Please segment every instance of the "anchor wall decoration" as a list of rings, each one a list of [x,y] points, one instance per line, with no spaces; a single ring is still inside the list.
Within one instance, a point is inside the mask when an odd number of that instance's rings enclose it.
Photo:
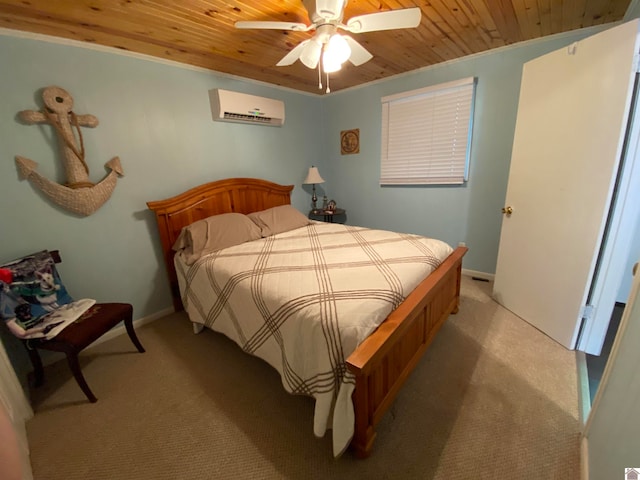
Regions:
[[[19,117],[27,124],[51,124],[57,132],[63,152],[64,167],[67,182],[63,185],[50,180],[36,171],[38,164],[34,161],[21,156],[15,156],[21,179],[27,179],[55,203],[70,211],[83,216],[90,215],[99,209],[110,197],[116,185],[118,176],[124,175],[119,157],[115,157],[106,163],[106,168],[110,170],[106,177],[97,184],[92,183],[89,178],[89,169],[85,159],[84,144],[80,127],[96,127],[99,122],[94,115],[76,115],[73,111],[73,99],[68,92],[58,86],[50,86],[45,88],[42,94],[45,106],[42,111],[27,110],[19,112]],[[77,142],[74,133],[74,128],[77,133]]]

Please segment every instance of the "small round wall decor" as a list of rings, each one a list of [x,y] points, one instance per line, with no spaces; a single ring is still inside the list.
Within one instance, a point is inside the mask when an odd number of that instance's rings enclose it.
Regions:
[[[350,130],[341,131],[341,155],[350,154],[355,154],[359,153],[359,129],[354,129]]]

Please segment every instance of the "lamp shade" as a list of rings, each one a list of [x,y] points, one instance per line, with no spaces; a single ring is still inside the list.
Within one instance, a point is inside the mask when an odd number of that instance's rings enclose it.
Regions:
[[[305,46],[300,55],[300,61],[306,66],[311,69],[315,69],[317,65],[321,55],[322,49],[322,45],[312,38]]]
[[[341,63],[334,61],[334,59],[329,55],[328,55],[326,51],[323,55],[323,69],[325,73],[333,73],[340,70],[341,68]]]
[[[313,166],[309,168],[308,174],[304,181],[303,180],[303,184],[315,184],[324,183],[324,179],[321,177],[317,168]]]
[[[330,39],[326,47],[325,56],[328,54],[332,57],[332,62],[335,62],[341,64],[348,60],[351,54],[351,48],[346,40],[343,36],[338,34],[334,34]]]

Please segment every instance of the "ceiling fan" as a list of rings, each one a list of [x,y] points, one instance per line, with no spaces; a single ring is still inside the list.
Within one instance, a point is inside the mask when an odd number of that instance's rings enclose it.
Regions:
[[[356,66],[363,64],[372,58],[372,54],[350,36],[337,33],[338,29],[353,33],[360,33],[396,29],[417,27],[421,19],[421,11],[419,7],[380,12],[352,17],[346,23],[342,23],[344,12],[348,0],[302,0],[312,22],[311,25],[293,22],[267,21],[237,21],[235,27],[241,29],[270,29],[300,31],[315,30],[315,34],[310,38],[301,42],[278,62],[276,66],[285,66],[293,64],[298,59],[310,69],[320,68],[327,74],[340,70],[342,64],[348,60]]]

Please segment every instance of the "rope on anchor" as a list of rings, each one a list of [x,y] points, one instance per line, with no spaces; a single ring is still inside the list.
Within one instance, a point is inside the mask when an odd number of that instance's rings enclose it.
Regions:
[[[84,168],[86,173],[89,174],[89,168],[85,161],[85,151],[82,134],[76,114],[72,111],[69,112],[71,123],[75,128],[77,132],[80,145],[80,150],[78,150],[74,142],[70,139],[65,134],[56,118],[56,114],[49,112],[46,108],[42,111],[49,121],[54,127],[64,141],[67,147],[69,147],[80,161]]]

